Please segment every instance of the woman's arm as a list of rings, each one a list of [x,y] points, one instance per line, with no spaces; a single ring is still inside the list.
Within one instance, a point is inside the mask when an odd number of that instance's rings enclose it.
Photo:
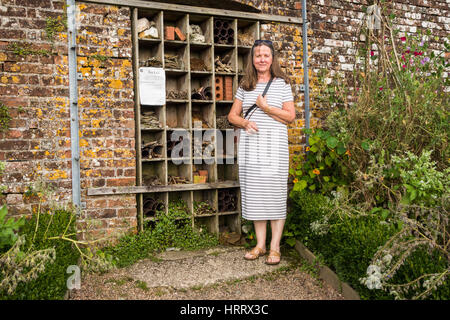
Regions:
[[[256,103],[263,111],[274,119],[285,124],[289,124],[295,120],[295,109],[293,101],[284,102],[282,108],[283,109],[271,107],[267,104],[267,97],[263,97],[260,95],[257,99]]]
[[[244,128],[247,132],[250,128],[251,129],[258,131],[258,129],[256,123],[252,121],[247,120],[241,117],[240,115],[243,109],[242,104],[244,103],[240,100],[235,98],[235,99],[232,106],[227,118],[230,123],[235,126],[240,128]]]

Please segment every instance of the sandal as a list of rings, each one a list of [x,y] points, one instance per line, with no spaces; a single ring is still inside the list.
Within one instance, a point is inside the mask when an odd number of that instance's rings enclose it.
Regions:
[[[269,254],[265,262],[268,265],[276,265],[280,263],[281,259],[281,253],[274,250],[270,250]],[[270,262],[274,259],[272,258],[279,258],[278,261],[274,262]]]
[[[255,260],[262,256],[266,254],[266,250],[264,250],[258,247],[254,247],[251,251],[247,252],[252,256],[249,258],[248,258],[245,256],[244,255],[244,259],[249,260]]]

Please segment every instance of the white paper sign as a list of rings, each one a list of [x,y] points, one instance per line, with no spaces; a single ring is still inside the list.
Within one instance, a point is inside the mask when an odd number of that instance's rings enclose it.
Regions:
[[[165,72],[163,68],[141,67],[139,70],[139,87],[140,103],[144,105],[163,105],[166,103],[165,88]]]

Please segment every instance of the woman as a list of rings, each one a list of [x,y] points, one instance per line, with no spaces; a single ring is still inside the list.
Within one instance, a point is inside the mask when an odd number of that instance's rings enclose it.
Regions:
[[[242,218],[249,220],[253,220],[257,242],[257,246],[245,254],[244,258],[248,260],[255,260],[266,253],[266,234],[267,220],[271,221],[272,235],[269,254],[265,262],[269,264],[278,264],[281,258],[280,249],[280,243],[286,216],[287,185],[289,166],[289,158],[287,124],[295,120],[295,111],[290,81],[281,69],[271,41],[265,40],[256,40],[252,48],[251,55],[243,78],[237,91],[228,119],[230,123],[241,129],[238,147],[239,179],[242,197]],[[244,119],[240,112],[245,112],[255,103],[258,107]],[[261,96],[271,78],[274,78],[265,96]]]

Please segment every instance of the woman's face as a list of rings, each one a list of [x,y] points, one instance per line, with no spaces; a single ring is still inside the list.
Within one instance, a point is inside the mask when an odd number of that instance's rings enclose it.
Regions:
[[[270,73],[270,68],[272,63],[272,59],[273,59],[271,50],[268,46],[264,45],[260,45],[260,46],[255,47],[253,51],[253,64],[258,73],[266,73],[268,70]]]

